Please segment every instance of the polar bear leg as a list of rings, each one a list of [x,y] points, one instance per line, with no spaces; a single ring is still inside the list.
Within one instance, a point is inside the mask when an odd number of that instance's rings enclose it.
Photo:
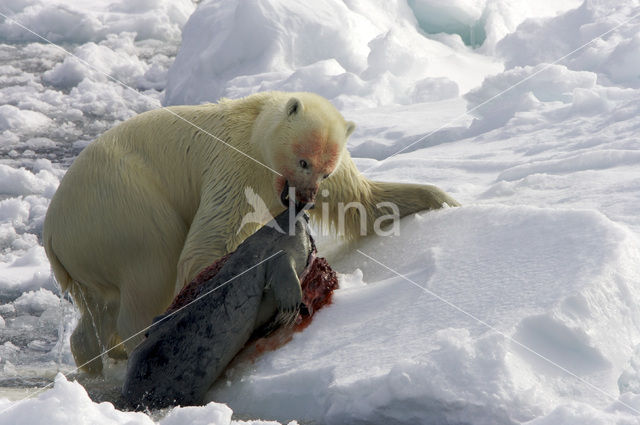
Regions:
[[[173,299],[177,262],[189,227],[162,191],[163,187],[149,170],[144,162],[131,155],[115,160],[98,145],[91,149],[87,154],[79,157],[63,180],[52,202],[46,224],[51,242],[50,249],[74,283],[70,291],[82,315],[72,351],[80,365],[101,352],[103,347],[109,347],[127,338],[151,323],[153,317],[163,312]],[[97,326],[100,330],[100,340],[94,339],[93,321],[103,323]],[[138,338],[125,344],[127,350],[133,348]],[[91,188],[89,192],[77,188]],[[96,162],[105,167],[95,167]]]
[[[194,217],[180,253],[177,266],[177,272],[174,289],[174,297],[187,284],[196,277],[199,272],[230,251],[226,247],[229,231],[225,231],[227,227],[235,233],[234,215],[221,209],[219,204],[220,200],[215,195],[201,200],[200,205]],[[233,194],[226,195],[232,198]]]
[[[168,306],[173,298],[173,289],[175,281],[175,263],[171,263],[159,261],[155,256],[150,255],[145,259],[139,257],[138,269],[131,270],[125,275],[120,283],[120,307],[117,319],[117,332],[129,354],[142,340],[147,328],[152,324],[153,318],[162,313]]]
[[[98,298],[94,296],[75,281],[72,291],[81,313],[80,319],[70,339],[72,353],[77,365],[83,370],[91,374],[99,374],[102,370],[102,355],[106,354],[113,358],[121,358],[126,357],[122,347],[117,346],[118,339],[115,326],[118,306],[113,297],[102,293]]]
[[[91,374],[100,374],[102,370],[102,361],[99,355],[103,352],[95,330],[93,326],[93,322],[89,313],[85,312],[81,317],[70,339],[71,350],[76,364],[82,370]]]

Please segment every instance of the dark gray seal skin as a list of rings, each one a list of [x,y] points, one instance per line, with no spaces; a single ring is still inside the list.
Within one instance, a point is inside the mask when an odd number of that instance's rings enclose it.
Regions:
[[[131,408],[160,408],[178,405],[203,405],[206,392],[234,357],[244,346],[254,331],[274,321],[286,325],[295,321],[302,303],[302,294],[299,277],[307,266],[313,244],[308,231],[308,216],[295,218],[295,232],[290,232],[289,223],[296,215],[286,210],[243,242],[214,277],[205,282],[200,293],[201,298],[179,310],[154,318],[156,325],[150,328],[145,339],[134,349],[129,358],[126,377],[122,392],[124,404]],[[202,295],[216,288],[212,293]]]

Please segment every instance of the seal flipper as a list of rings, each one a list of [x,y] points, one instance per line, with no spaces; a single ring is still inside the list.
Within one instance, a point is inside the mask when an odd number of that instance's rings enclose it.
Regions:
[[[276,322],[286,326],[290,326],[294,324],[298,316],[302,303],[302,292],[297,272],[295,266],[295,260],[289,255],[282,253],[268,262],[266,273],[267,283],[266,287],[272,290],[278,312],[276,318]]]

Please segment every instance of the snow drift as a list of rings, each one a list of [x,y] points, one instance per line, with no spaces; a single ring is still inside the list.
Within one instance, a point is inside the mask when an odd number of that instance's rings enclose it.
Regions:
[[[459,43],[460,51],[420,35],[412,11],[404,1],[345,2],[334,0],[316,1],[312,7],[289,1],[254,0],[243,2],[208,2],[201,5],[186,24],[182,37],[190,42],[183,43],[170,72],[164,104],[198,103],[215,100],[222,96],[237,97],[261,90],[315,91],[343,105],[373,105],[392,102],[408,103],[414,94],[414,83],[427,78],[446,78],[448,88],[462,85],[463,92],[480,82],[483,74],[499,72],[500,66],[489,59],[468,51]],[[475,67],[473,76],[452,68],[439,66],[443,62]],[[446,88],[431,95],[445,97],[458,94],[456,89]],[[452,74],[458,77],[458,81],[449,81]]]
[[[365,239],[333,266],[342,271],[363,268],[345,277],[351,286],[334,293],[334,304],[319,313],[310,327],[285,347],[265,355],[241,373],[231,369],[228,382],[221,382],[211,395],[214,400],[225,402],[238,414],[284,421],[294,419],[324,423],[407,423],[413,417],[420,423],[514,424],[548,413],[554,405],[575,402],[602,407],[616,403],[592,387],[617,395],[617,380],[640,337],[640,289],[631,284],[640,280],[640,244],[629,231],[592,211],[572,211],[518,207],[476,206],[423,214],[404,220],[398,237]]]

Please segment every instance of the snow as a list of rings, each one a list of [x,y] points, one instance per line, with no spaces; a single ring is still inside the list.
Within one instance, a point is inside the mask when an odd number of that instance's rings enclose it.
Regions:
[[[0,8],[0,424],[40,423],[145,424],[209,423],[218,424],[316,423],[551,424],[636,424],[640,422],[640,152],[639,2],[459,0],[444,3],[430,0],[321,0],[310,5],[288,0],[204,1],[196,6],[189,1],[52,0],[8,0]],[[236,362],[210,391],[210,404],[151,412],[123,412],[112,404],[123,374],[123,364],[108,364],[105,380],[91,380],[76,373],[68,342],[78,316],[69,298],[55,285],[40,239],[47,205],[72,160],[94,137],[137,113],[166,104],[197,103],[247,95],[260,90],[311,90],[328,97],[358,127],[348,146],[360,170],[371,179],[436,184],[465,205],[404,218],[398,236],[368,237],[349,247],[319,234],[319,249],[341,275],[333,304],[318,313],[311,325],[286,345],[251,362]],[[1,16],[5,14],[75,54],[74,58]]]
[[[31,291],[23,293],[20,297],[13,302],[14,307],[16,312],[21,313],[25,313],[41,315],[45,311],[50,308],[57,308],[61,300],[56,295],[45,289],[41,288],[37,291]]]
[[[138,39],[152,39],[168,41],[176,41],[180,39],[180,29],[193,10],[193,4],[187,0],[135,1],[119,0],[92,0],[88,1],[76,0],[11,0],[3,6],[2,14],[9,14],[11,18],[30,30],[26,31],[19,25],[8,20],[0,24],[0,40],[12,42],[33,41],[40,41],[38,35],[56,43],[83,43],[102,39],[108,35],[130,31],[136,31]]]
[[[579,1],[558,2],[549,0],[534,2],[530,2],[519,0],[457,0],[448,2],[444,4],[436,0],[407,0],[415,15],[421,30],[428,34],[448,33],[458,35],[465,44],[479,47],[486,52],[492,52],[496,43],[506,35],[515,31],[519,24],[528,18],[553,16],[559,12],[580,5]]]
[[[498,53],[505,57],[507,67],[529,65],[556,60],[570,52],[587,43],[600,34],[617,29],[572,55],[562,62],[570,68],[597,72],[600,79],[605,83],[636,88],[640,87],[640,60],[638,54],[638,41],[637,23],[634,19],[639,13],[636,2],[620,3],[599,2],[584,2],[581,6],[574,10],[550,19],[534,19],[524,22],[517,32],[510,34],[497,44]],[[544,45],[545,49],[540,49],[539,45]]]
[[[391,103],[412,103],[416,84],[426,79],[437,79],[420,84],[439,88],[434,96],[442,98],[455,93],[455,84],[462,93],[480,83],[485,75],[498,73],[503,66],[492,58],[475,53],[456,40],[450,40],[450,45],[423,36],[417,26],[413,12],[404,1],[352,1],[324,0],[315,2],[313,9],[292,1],[255,0],[243,2],[206,2],[201,5],[185,26],[183,36],[191,41],[182,45],[176,61],[170,70],[164,104],[174,104],[212,101],[222,96],[239,97],[261,90],[314,90],[322,93],[338,105],[351,107],[376,106]],[[213,27],[209,22],[220,23]]]
[[[154,424],[150,418],[142,413],[124,412],[116,410],[111,403],[93,403],[82,386],[76,382],[68,382],[60,373],[56,378],[55,388],[50,391],[46,391],[35,398],[16,403],[11,409],[11,421],[5,420],[4,423],[23,424],[33,424],[33,413],[47,412],[46,423],[65,425],[69,423],[137,424]],[[5,399],[0,405],[0,409],[6,409],[9,401]]]
[[[211,403],[201,407],[176,407],[157,423],[143,412],[125,412],[115,409],[112,403],[106,402],[96,403],[92,401],[84,387],[77,382],[69,382],[60,372],[55,379],[55,384],[51,390],[41,392],[36,396],[19,402],[13,403],[7,399],[0,400],[0,412],[4,412],[10,407],[10,416],[0,417],[0,423],[16,425],[33,425],[37,423],[45,423],[53,425],[66,425],[70,423],[77,424],[83,423],[113,425],[119,424],[126,425],[173,425],[189,423],[195,425],[268,425],[276,423],[269,421],[240,421],[232,420],[232,410],[226,406],[218,403]],[[289,425],[297,425],[294,420]],[[47,411],[46,418],[42,413]]]
[[[36,111],[22,110],[11,105],[2,105],[0,108],[0,115],[2,118],[0,121],[0,130],[4,131],[5,130],[23,127],[34,127],[38,129],[49,126],[51,124],[51,120],[45,115]]]
[[[609,405],[612,401],[581,381],[586,380],[605,392],[616,393],[616,382],[639,338],[640,292],[630,284],[640,279],[640,244],[635,235],[595,211],[542,209],[530,207],[472,206],[416,216],[403,221],[399,237],[369,238],[353,247],[354,252],[333,263],[339,271],[361,267],[365,281],[375,277],[375,283],[339,290],[332,305],[318,314],[311,326],[278,351],[265,354],[236,380],[231,373],[231,386],[221,381],[211,398],[227,403],[235,412],[285,421],[294,418],[321,423],[391,423],[398,418],[431,417],[426,423],[507,423],[528,420],[544,412],[544,406],[579,400],[590,405]],[[579,378],[557,369],[557,364]],[[376,262],[390,266],[393,272]]]

